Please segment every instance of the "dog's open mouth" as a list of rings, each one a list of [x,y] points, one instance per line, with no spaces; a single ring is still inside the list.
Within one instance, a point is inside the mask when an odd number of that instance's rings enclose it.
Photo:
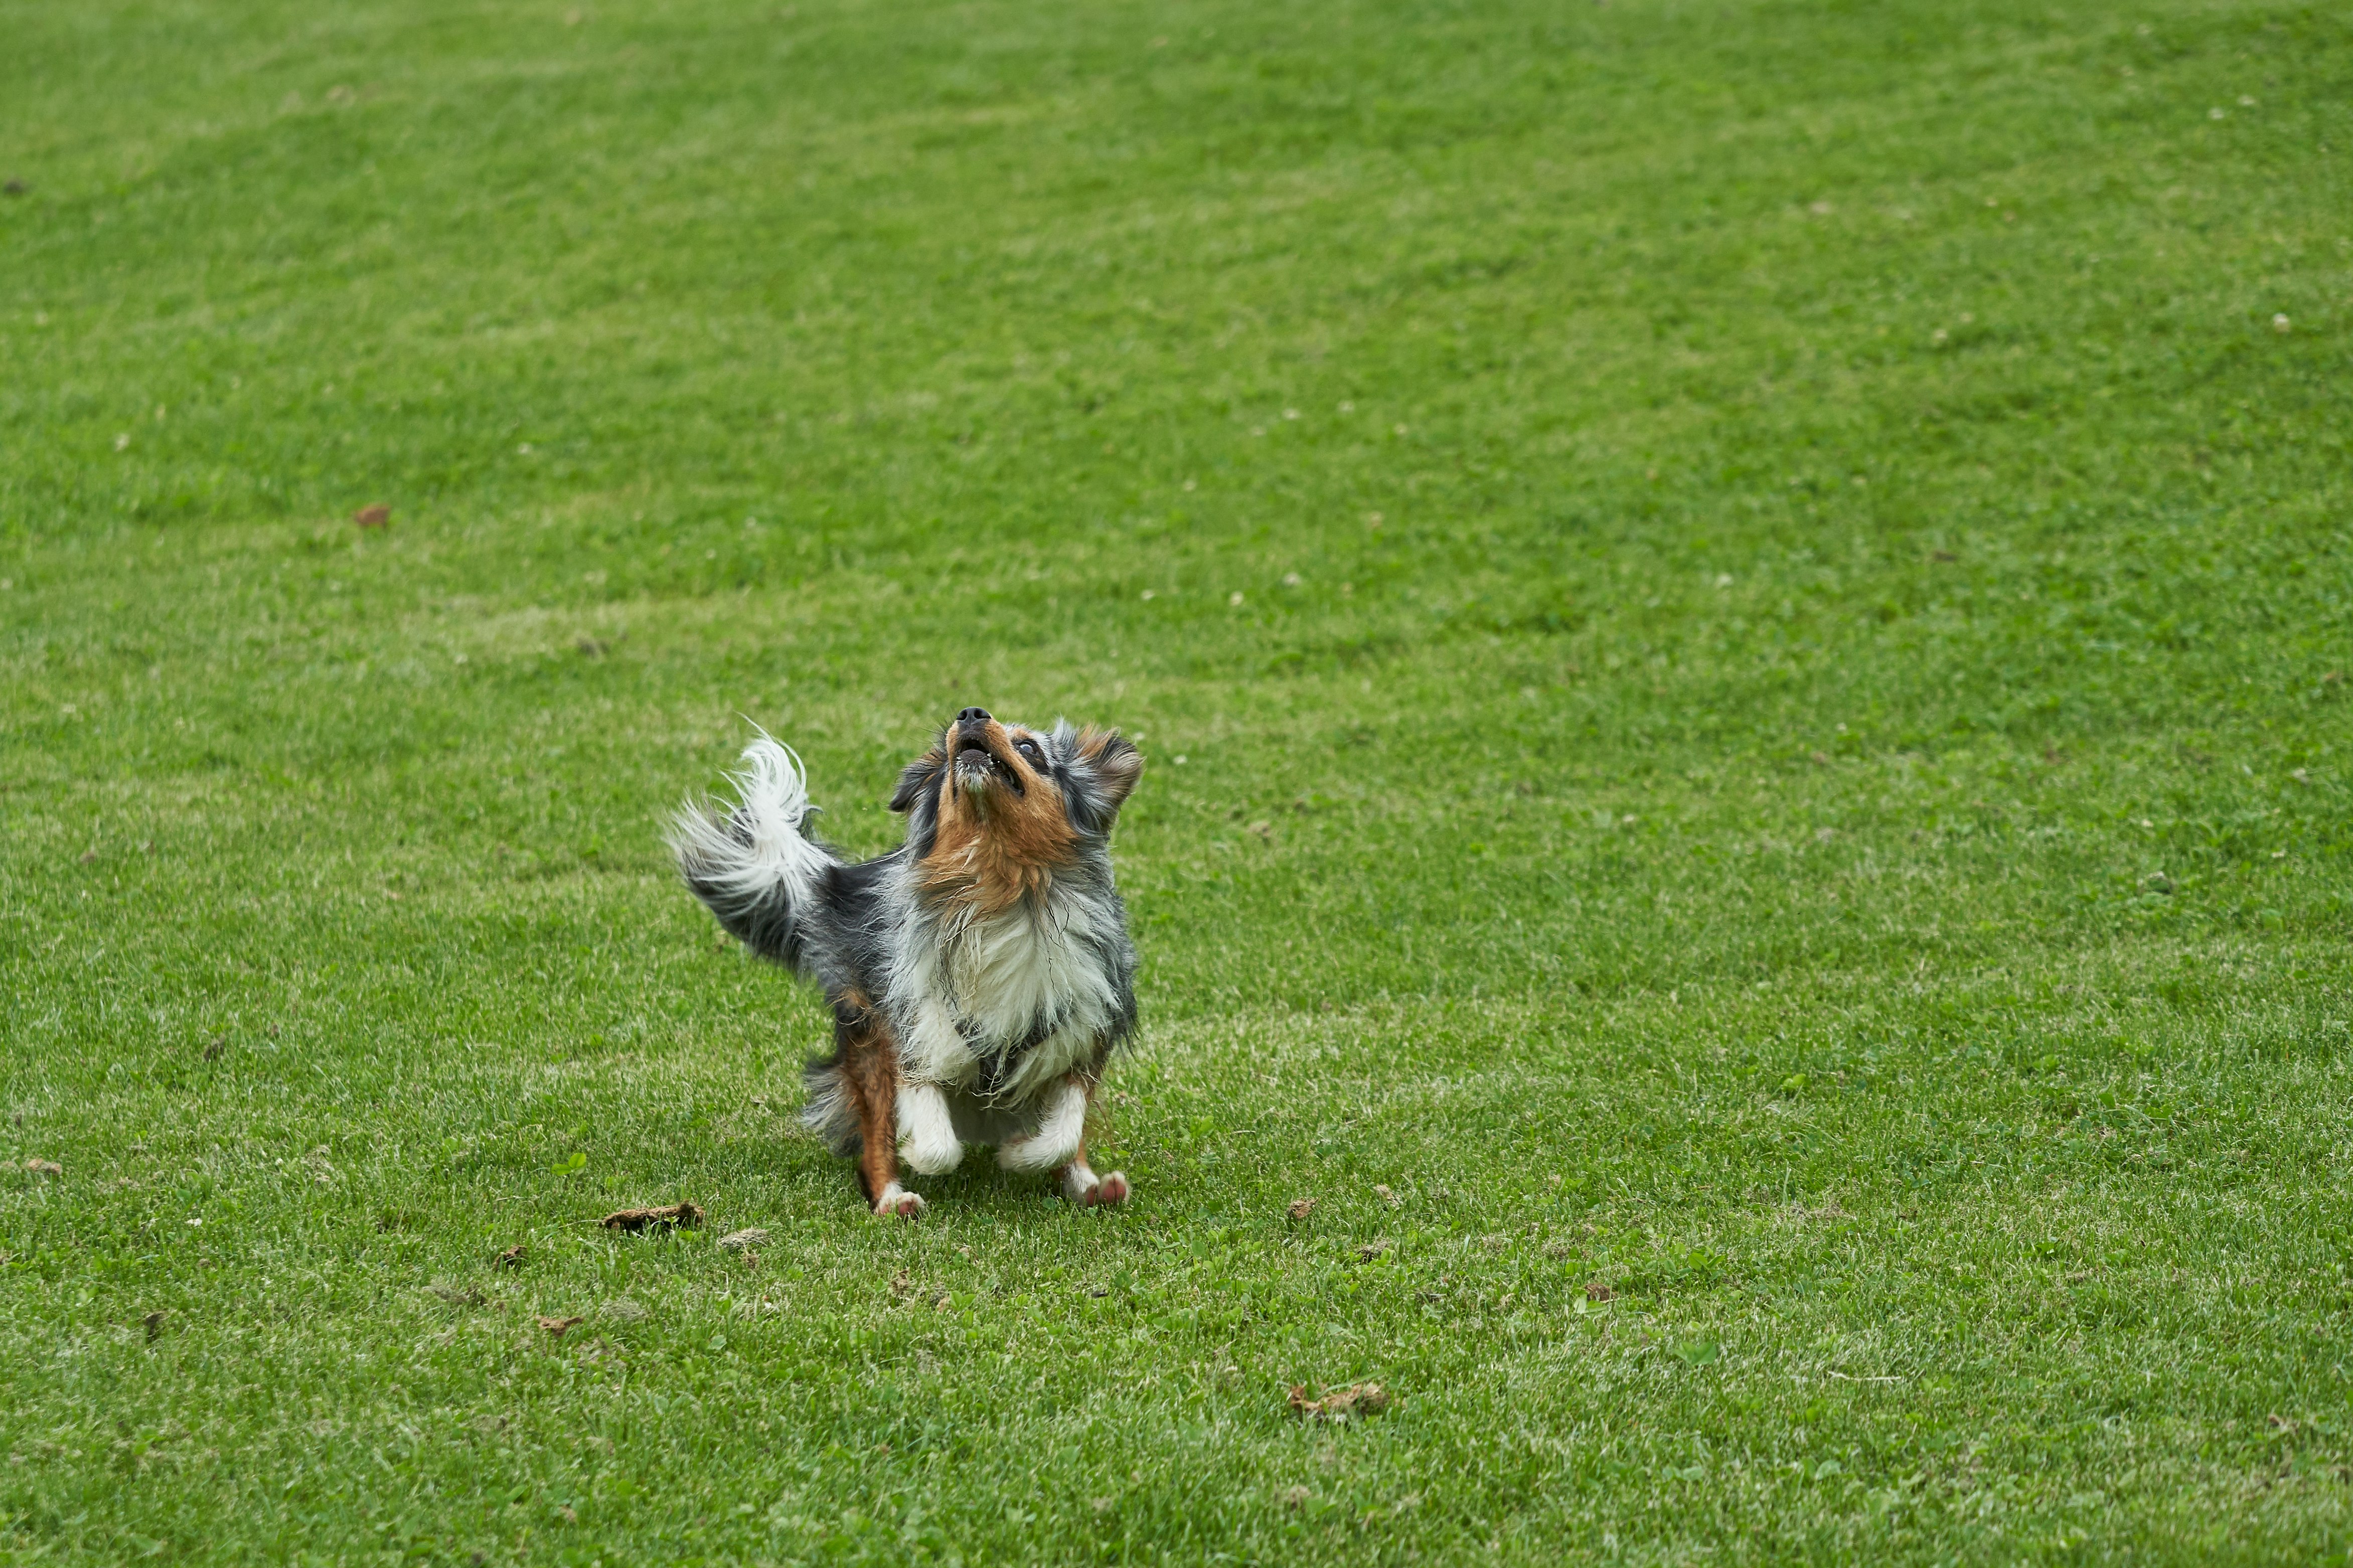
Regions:
[[[1001,783],[1018,795],[1025,793],[1019,776],[991,750],[981,734],[968,731],[959,734],[955,746],[953,763],[955,776],[960,785],[971,791],[984,788],[992,783]]]

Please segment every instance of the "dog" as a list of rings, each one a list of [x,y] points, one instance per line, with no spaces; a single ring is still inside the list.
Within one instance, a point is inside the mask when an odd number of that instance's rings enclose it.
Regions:
[[[993,1145],[1003,1168],[1053,1174],[1067,1199],[1082,1206],[1122,1205],[1132,1190],[1123,1172],[1098,1176],[1087,1164],[1085,1126],[1110,1054],[1136,1028],[1135,956],[1108,847],[1117,814],[1142,775],[1143,755],[1114,731],[1007,726],[980,707],[966,707],[902,774],[889,805],[907,817],[904,844],[877,858],[849,863],[802,829],[811,807],[798,756],[763,732],[744,752],[732,809],[687,805],[672,820],[668,840],[687,885],[745,948],[819,984],[834,1015],[834,1052],[808,1065],[805,1122],[839,1154],[852,1155],[876,1216],[919,1217],[925,1202],[900,1184],[899,1160],[925,1175],[955,1169],[967,1144]]]

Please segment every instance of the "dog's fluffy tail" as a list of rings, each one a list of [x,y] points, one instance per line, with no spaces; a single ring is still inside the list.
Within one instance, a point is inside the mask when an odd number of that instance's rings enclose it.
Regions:
[[[763,732],[743,752],[744,769],[732,774],[739,803],[724,811],[690,802],[672,816],[667,837],[686,883],[710,908],[723,927],[761,957],[803,971],[807,921],[817,883],[839,861],[827,848],[803,836],[800,825],[810,811],[804,770],[796,753]]]
[[[809,1061],[803,1072],[808,1098],[800,1114],[801,1122],[836,1155],[855,1156],[860,1151],[861,1141],[855,1102],[839,1055]]]

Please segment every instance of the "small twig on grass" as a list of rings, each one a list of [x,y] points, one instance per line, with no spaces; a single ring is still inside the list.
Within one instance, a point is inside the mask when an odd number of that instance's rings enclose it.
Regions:
[[[656,1226],[668,1225],[692,1226],[701,1225],[704,1217],[703,1209],[690,1202],[682,1202],[672,1205],[620,1210],[608,1215],[599,1223],[605,1227],[638,1232]]]

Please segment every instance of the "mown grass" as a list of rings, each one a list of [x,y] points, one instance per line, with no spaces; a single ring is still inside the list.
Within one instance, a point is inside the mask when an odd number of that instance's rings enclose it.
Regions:
[[[2347,366],[2353,31],[2324,7],[1719,5],[0,5],[0,1554],[13,1562],[2313,1561],[2353,1547],[2348,1424]],[[1119,846],[1145,963],[1143,1037],[1113,1073],[1112,1156],[1138,1184],[1126,1212],[1080,1215],[984,1167],[930,1183],[920,1226],[868,1221],[846,1169],[791,1130],[818,1004],[723,946],[665,869],[656,823],[762,722],[803,750],[839,842],[884,848],[892,772],[948,711],[1122,723],[1151,758]],[[1284,1391],[1374,1378],[1397,1405],[1345,1427],[1303,1423]],[[632,1240],[595,1227],[608,1207],[686,1198],[709,1207],[704,1230]]]

